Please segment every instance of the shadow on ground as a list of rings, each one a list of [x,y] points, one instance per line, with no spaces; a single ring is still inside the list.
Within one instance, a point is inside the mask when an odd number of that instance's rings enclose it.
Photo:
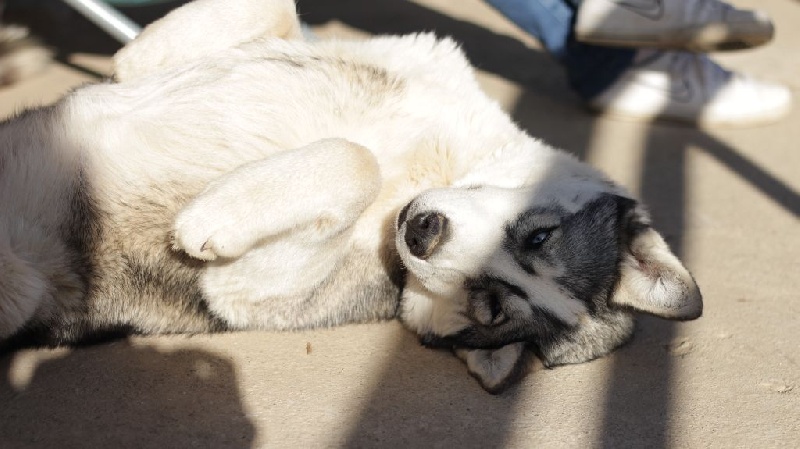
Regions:
[[[126,341],[70,351],[56,351],[48,357],[25,351],[0,358],[0,371],[7,374],[0,382],[0,446],[7,449],[39,447],[64,448],[187,448],[193,447],[250,448],[256,433],[242,406],[235,369],[229,360],[207,352],[196,350],[162,351],[152,347],[130,345]]]

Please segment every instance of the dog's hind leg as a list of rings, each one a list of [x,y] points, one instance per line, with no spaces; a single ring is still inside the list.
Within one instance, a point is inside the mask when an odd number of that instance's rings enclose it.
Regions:
[[[0,242],[0,282],[0,339],[10,336],[18,330],[32,317],[42,301],[48,288],[48,284],[42,273],[25,260],[13,252],[7,242]]]
[[[199,259],[212,260],[218,257],[233,258],[240,256],[266,238],[278,238],[285,233],[301,234],[306,241],[322,243],[348,229],[377,196],[381,183],[379,165],[369,150],[343,139],[325,139],[297,149],[281,152],[262,160],[243,165],[212,183],[177,215],[174,230],[174,246]]]
[[[162,18],[148,25],[141,34],[114,55],[115,77],[121,81],[129,81],[170,67],[174,67],[253,40],[262,37],[272,37],[286,39],[301,39],[302,34],[294,2],[290,0],[198,0],[177,8]]]
[[[36,315],[46,316],[57,308],[55,295],[58,294],[64,305],[75,304],[76,299],[83,295],[83,286],[80,279],[71,269],[66,249],[57,236],[46,232],[34,225],[20,220],[7,220],[0,220],[0,339],[13,335],[17,331]]]

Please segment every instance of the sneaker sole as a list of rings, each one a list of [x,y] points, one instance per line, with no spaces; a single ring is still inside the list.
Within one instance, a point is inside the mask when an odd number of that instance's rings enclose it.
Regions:
[[[736,31],[732,30],[726,24],[705,24],[700,26],[681,29],[673,32],[654,35],[615,33],[604,33],[575,31],[576,39],[584,43],[608,46],[641,48],[646,47],[673,50],[687,50],[696,52],[726,51],[753,48],[766,44],[771,41],[774,35],[774,28],[770,26],[759,25],[747,26],[738,26]]]

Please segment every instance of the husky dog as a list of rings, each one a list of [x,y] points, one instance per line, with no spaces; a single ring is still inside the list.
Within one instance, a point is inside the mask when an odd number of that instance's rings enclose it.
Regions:
[[[429,35],[378,38],[362,41],[303,41],[293,2],[287,0],[202,0],[183,6],[152,25],[115,56],[116,81],[82,87],[52,106],[28,111],[0,125],[0,336],[8,346],[73,344],[128,333],[191,333],[243,329],[293,330],[398,317],[429,346],[453,349],[487,390],[497,393],[518,377],[525,347],[534,350],[548,366],[586,361],[611,351],[632,335],[632,309],[674,319],[692,319],[701,315],[702,301],[696,283],[652,227],[642,206],[599,172],[525,134],[479,88],[469,64],[454,42]]]

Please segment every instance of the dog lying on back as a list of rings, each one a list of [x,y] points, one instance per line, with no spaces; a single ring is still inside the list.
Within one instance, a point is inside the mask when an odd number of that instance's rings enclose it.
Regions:
[[[632,309],[672,319],[700,317],[703,302],[694,280],[651,226],[641,205],[599,172],[523,133],[480,89],[464,56],[452,41],[427,35],[379,37],[363,41],[303,42],[293,3],[288,0],[200,0],[181,7],[151,26],[115,56],[117,82],[84,86],[52,106],[28,111],[0,125],[0,336],[8,346],[70,344],[122,334],[190,333],[245,329],[294,330],[399,317],[427,346],[452,348],[486,389],[497,393],[518,377],[525,347],[533,350],[548,366],[586,361],[607,353],[626,341],[633,331]]]

